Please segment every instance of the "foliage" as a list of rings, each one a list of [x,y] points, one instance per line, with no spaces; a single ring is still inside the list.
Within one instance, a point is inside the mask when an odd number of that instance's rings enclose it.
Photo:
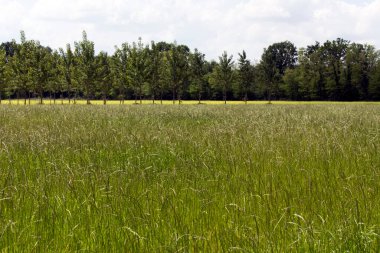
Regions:
[[[96,59],[95,55],[94,42],[88,40],[87,35],[84,30],[82,40],[83,41],[75,42],[75,47],[74,56],[76,68],[75,69],[75,75],[76,81],[78,85],[83,84],[83,91],[88,103],[93,96],[95,92],[96,68]]]
[[[20,44],[15,41],[3,42],[0,46],[1,55],[0,92],[3,97],[14,98],[24,98],[24,104],[29,99],[39,97],[41,103],[47,96],[66,98],[70,101],[85,97],[89,104],[91,99],[119,99],[121,104],[126,99],[134,98],[135,102],[150,99],[155,103],[156,98],[176,100],[198,100],[223,99],[248,101],[253,99],[284,100],[322,100],[355,101],[380,100],[380,84],[378,71],[380,62],[379,53],[372,45],[350,42],[341,38],[322,43],[318,42],[297,50],[294,44],[288,41],[274,43],[265,49],[258,64],[252,64],[244,49],[235,63],[225,51],[217,61],[208,61],[205,55],[196,49],[192,51],[185,45],[163,42],[144,44],[140,37],[137,43],[122,43],[120,47],[115,46],[115,53],[108,55],[103,52],[95,53],[95,43],[89,40],[84,30],[82,41],[74,42],[73,51],[69,43],[65,49],[60,48],[58,52],[33,40],[27,40],[24,32],[21,32]]]

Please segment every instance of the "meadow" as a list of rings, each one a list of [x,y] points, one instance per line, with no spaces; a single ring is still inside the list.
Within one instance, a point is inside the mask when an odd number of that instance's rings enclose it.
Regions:
[[[147,105],[102,106],[94,105],[58,105],[24,106],[7,105],[5,100],[0,107],[0,252],[285,252],[379,252],[380,245],[380,105],[375,103],[300,103],[231,105],[177,105],[173,106]]]

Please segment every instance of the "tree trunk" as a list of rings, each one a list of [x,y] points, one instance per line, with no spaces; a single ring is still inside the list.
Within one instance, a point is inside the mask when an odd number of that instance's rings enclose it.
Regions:
[[[201,96],[202,88],[201,83],[199,83],[198,90],[198,104],[201,104]]]
[[[53,102],[55,106],[56,103],[56,93],[54,91],[53,96]]]
[[[247,100],[248,100],[247,96],[247,92],[245,92],[245,94],[244,98],[245,104],[247,104]]]
[[[70,106],[71,100],[71,83],[69,83],[68,88],[68,100]]]
[[[270,88],[268,95],[268,104],[271,104],[271,93],[272,93]]]
[[[89,105],[90,105],[90,99],[89,88],[87,84],[86,87],[86,100],[87,98],[86,104]]]
[[[227,97],[226,92],[226,85],[224,85],[223,90],[223,94],[224,104],[226,104]]]
[[[174,105],[175,103],[175,88],[173,85],[172,92],[172,101]]]

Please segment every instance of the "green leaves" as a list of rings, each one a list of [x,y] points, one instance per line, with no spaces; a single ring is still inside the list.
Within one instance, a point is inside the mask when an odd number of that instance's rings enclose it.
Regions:
[[[205,55],[196,49],[192,51],[185,45],[163,42],[144,44],[141,38],[132,44],[124,43],[119,47],[115,46],[115,51],[111,56],[104,52],[95,53],[95,43],[89,40],[85,31],[81,41],[75,42],[73,48],[68,43],[65,49],[60,48],[58,52],[42,45],[37,41],[27,39],[22,30],[19,44],[15,41],[5,42],[0,45],[2,63],[0,63],[0,93],[10,98],[19,98],[30,99],[37,97],[55,96],[71,99],[86,98],[89,104],[91,99],[119,99],[121,104],[126,99],[134,98],[136,103],[145,99],[152,99],[154,104],[156,98],[178,100],[180,104],[182,99],[197,99],[200,104],[202,99],[223,99],[226,104],[227,98],[235,100],[261,99],[294,100],[376,100],[380,97],[378,75],[380,62],[379,53],[372,45],[353,43],[340,38],[322,43],[317,42],[298,51],[294,44],[288,41],[274,43],[265,49],[258,64],[248,58],[247,54],[244,50],[238,54],[236,65],[232,56],[225,52],[216,60],[208,61]]]
[[[232,55],[228,56],[227,52],[225,50],[224,53],[219,58],[219,65],[216,69],[216,81],[222,86],[223,92],[223,99],[225,104],[226,104],[227,96],[227,92],[231,85],[233,75],[232,68],[234,63]]]
[[[95,55],[94,42],[88,40],[87,35],[85,31],[83,31],[83,37],[81,42],[75,42],[75,53],[74,51],[76,65],[75,72],[75,77],[80,85],[84,86],[83,90],[87,100],[87,104],[91,103],[90,102],[90,98],[94,95],[95,82],[96,76],[96,68]]]
[[[4,92],[5,92],[6,87],[9,77],[9,73],[8,68],[9,64],[7,62],[6,52],[5,50],[0,48],[0,105],[1,103],[2,97]]]
[[[184,93],[187,84],[188,78],[188,65],[189,55],[190,51],[188,47],[183,45],[178,45],[174,43],[169,51],[167,51],[166,56],[168,60],[171,80],[173,104],[177,94],[177,97],[180,104],[181,101],[181,97]]]
[[[249,90],[253,88],[254,78],[254,66],[250,64],[252,63],[247,58],[246,52],[243,50],[244,51],[240,54],[239,52],[239,63],[238,61],[239,69],[239,93],[244,96],[244,101],[247,102],[248,98],[248,94]]]
[[[138,43],[133,43],[128,52],[129,54],[128,68],[127,70],[129,81],[134,90],[135,100],[137,104],[137,98],[141,99],[140,100],[140,105],[142,102],[142,93],[143,85],[148,81],[149,75],[149,66],[148,64],[149,48],[143,44],[140,37]]]

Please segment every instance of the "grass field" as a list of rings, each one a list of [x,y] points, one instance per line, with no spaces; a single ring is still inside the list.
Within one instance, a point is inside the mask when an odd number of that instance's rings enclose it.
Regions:
[[[379,252],[380,246],[380,106],[375,104],[287,104],[276,105],[176,106],[12,106],[0,105],[0,252],[70,252],[74,251],[95,252]]]

